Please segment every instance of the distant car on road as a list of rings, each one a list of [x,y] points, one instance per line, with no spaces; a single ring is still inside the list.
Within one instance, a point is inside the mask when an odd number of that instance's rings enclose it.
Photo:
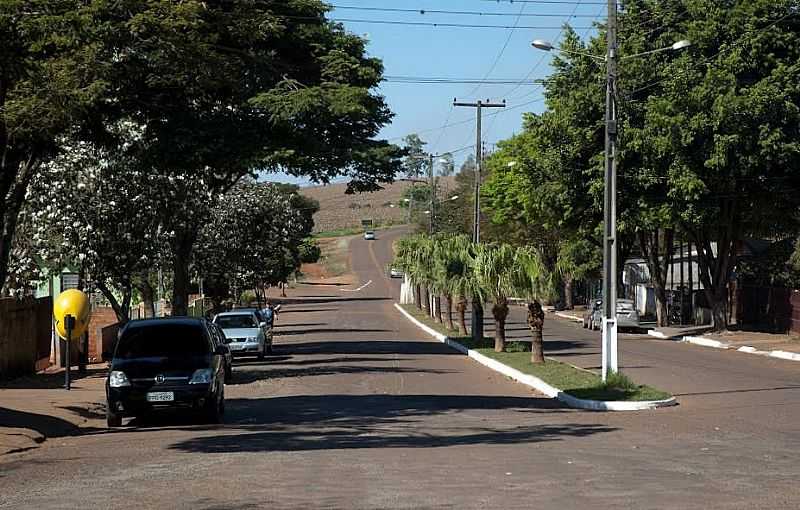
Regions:
[[[618,299],[616,312],[617,324],[617,329],[639,329],[641,326],[638,312],[635,308],[634,301],[627,299]],[[583,327],[593,330],[600,330],[602,327],[602,313],[603,303],[602,299],[593,300],[589,309],[583,318]]]
[[[403,278],[405,273],[401,270],[393,267],[391,268],[390,269],[390,277],[393,278]]]
[[[222,329],[227,340],[227,345],[234,357],[242,355],[253,354],[262,360],[264,356],[272,351],[272,336],[268,329],[259,312],[252,310],[232,310],[234,311],[219,313],[212,321]]]
[[[141,416],[166,408],[182,408],[201,411],[210,422],[219,422],[224,412],[225,349],[214,342],[210,325],[204,318],[177,317],[131,321],[121,330],[106,382],[107,412],[107,426],[120,427],[124,416]]]
[[[374,240],[376,239],[374,231],[366,231],[364,234],[364,239],[367,240]]]

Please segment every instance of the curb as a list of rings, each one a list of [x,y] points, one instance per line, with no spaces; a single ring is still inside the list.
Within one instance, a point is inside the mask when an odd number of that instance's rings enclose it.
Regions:
[[[648,410],[678,404],[674,396],[669,399],[656,401],[602,401],[582,399],[572,396],[536,377],[529,374],[525,374],[498,361],[488,357],[459,343],[454,341],[445,335],[422,323],[406,311],[398,303],[393,304],[404,316],[421,329],[441,342],[471,358],[481,364],[514,380],[535,389],[551,398],[557,399],[570,407],[587,410],[604,411],[629,411]]]
[[[556,316],[560,317],[561,318],[570,320],[578,322],[583,322],[582,318],[575,315],[561,312],[554,312]]]
[[[682,336],[669,337],[658,331],[654,330],[649,330],[647,335],[662,339],[671,339],[677,341],[701,346],[726,350],[733,349],[738,352],[762,356],[791,361],[800,361],[800,353],[777,350],[769,351],[763,351],[751,346],[741,346],[737,348],[727,343],[704,337],[688,336]]]

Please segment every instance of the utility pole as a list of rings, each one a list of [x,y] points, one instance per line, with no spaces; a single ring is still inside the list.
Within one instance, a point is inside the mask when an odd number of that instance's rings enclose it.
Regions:
[[[482,114],[482,108],[504,108],[506,105],[505,100],[501,103],[492,103],[487,99],[486,103],[479,100],[473,103],[463,102],[458,102],[455,98],[452,106],[469,107],[476,108],[477,119],[476,130],[476,162],[474,192],[473,242],[477,244],[480,242],[480,189],[483,153],[481,128]],[[483,303],[476,299],[472,300],[472,338],[477,342],[483,341]]]
[[[434,155],[430,153],[429,158],[429,166],[430,204],[429,208],[430,212],[429,217],[429,234],[433,235],[434,231],[435,197],[435,187],[434,164]]]
[[[605,381],[610,372],[618,372],[617,344],[617,324],[616,319],[617,283],[616,202],[616,141],[617,136],[616,103],[615,99],[617,71],[616,65],[617,33],[617,13],[616,0],[608,0],[607,49],[607,79],[606,112],[604,217],[604,276],[603,301],[604,305],[602,327],[602,380]]]

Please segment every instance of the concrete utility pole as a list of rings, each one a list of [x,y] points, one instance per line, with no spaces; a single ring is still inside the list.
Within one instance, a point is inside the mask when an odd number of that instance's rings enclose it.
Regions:
[[[477,244],[480,242],[480,189],[483,151],[482,142],[481,124],[482,118],[482,108],[504,108],[506,105],[505,100],[501,103],[492,103],[487,99],[486,103],[479,100],[473,103],[459,102],[454,98],[453,106],[470,107],[476,108],[477,116],[477,121],[476,130],[477,134],[476,141],[476,163],[474,193],[473,242]],[[477,300],[473,299],[472,306],[472,335],[474,340],[479,343],[483,338],[483,305]]]
[[[434,155],[430,153],[429,158],[429,164],[430,198],[430,204],[429,208],[430,212],[429,217],[429,233],[431,236],[434,232],[435,198],[435,187],[434,164]]]
[[[616,145],[617,129],[615,96],[617,72],[616,64],[617,30],[617,13],[616,0],[608,0],[607,49],[607,79],[606,112],[604,217],[604,260],[602,342],[602,380],[606,380],[609,373],[618,371],[616,307],[617,297],[616,189]]]

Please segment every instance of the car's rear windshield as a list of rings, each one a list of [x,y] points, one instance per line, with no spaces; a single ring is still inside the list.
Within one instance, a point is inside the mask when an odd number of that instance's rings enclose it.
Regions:
[[[254,328],[258,326],[252,314],[240,314],[236,315],[230,315],[218,316],[215,321],[215,323],[224,329],[247,328]]]
[[[201,327],[184,324],[164,324],[158,325],[135,327],[125,332],[120,339],[117,348],[115,357],[125,359],[148,357],[166,357],[204,355],[209,353],[210,347]]]

